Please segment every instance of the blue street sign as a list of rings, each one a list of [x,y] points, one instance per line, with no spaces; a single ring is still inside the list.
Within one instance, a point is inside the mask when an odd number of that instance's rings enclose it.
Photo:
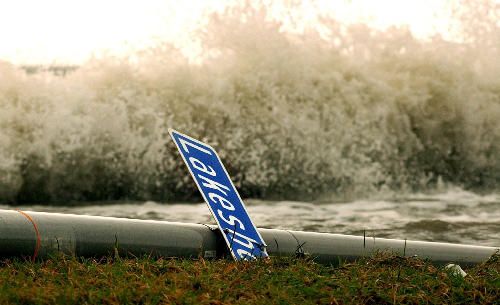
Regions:
[[[249,216],[243,202],[216,152],[211,146],[169,128],[169,132],[182,156],[203,197],[216,221],[223,235],[232,255],[235,260],[246,260],[269,256],[266,251],[266,245]]]

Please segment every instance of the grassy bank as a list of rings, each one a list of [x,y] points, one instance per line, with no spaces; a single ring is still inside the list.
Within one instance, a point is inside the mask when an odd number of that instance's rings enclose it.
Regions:
[[[62,256],[35,263],[22,260],[3,260],[0,264],[0,304],[16,303],[21,304],[115,304],[122,303],[159,304],[318,304],[391,304],[398,303],[421,304],[435,303],[460,304],[496,304],[500,298],[500,255],[494,256],[485,263],[465,269],[468,274],[465,278],[425,261],[415,258],[404,258],[387,254],[379,254],[371,258],[335,267],[322,266],[307,260],[276,258],[266,262],[248,263],[237,263],[225,260],[210,261],[200,260],[180,260],[168,259],[152,260],[147,258],[131,259],[80,259]]]

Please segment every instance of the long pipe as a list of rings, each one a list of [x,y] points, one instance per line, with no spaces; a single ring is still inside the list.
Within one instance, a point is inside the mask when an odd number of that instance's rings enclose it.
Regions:
[[[178,257],[192,258],[203,257],[208,258],[225,256],[228,252],[220,232],[213,226],[160,221],[140,220],[106,217],[6,210],[0,210],[0,257],[10,257],[43,258],[58,252],[79,256],[90,257],[110,255],[118,251],[120,255]],[[443,243],[388,239],[346,235],[269,229],[259,229],[268,247],[268,253],[273,256],[308,255],[320,263],[335,264],[341,261],[351,260],[369,255],[375,251],[388,250],[406,256],[417,256],[438,263],[453,263],[471,264],[483,262],[500,249],[499,247],[490,247]]]

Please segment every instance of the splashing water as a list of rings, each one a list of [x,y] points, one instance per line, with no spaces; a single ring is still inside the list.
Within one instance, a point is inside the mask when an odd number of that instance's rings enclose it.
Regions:
[[[0,201],[5,202],[56,202],[126,199],[171,201],[200,198],[167,134],[167,128],[172,127],[209,143],[218,150],[236,185],[245,197],[303,199],[327,198],[336,200],[426,190],[445,184],[459,185],[468,189],[497,190],[500,174],[500,46],[499,6],[490,1],[470,1],[467,14],[456,14],[464,33],[461,42],[450,42],[438,36],[419,41],[405,28],[393,28],[377,31],[361,24],[346,26],[327,16],[321,20],[322,34],[313,30],[299,34],[282,31],[280,22],[267,17],[265,8],[234,7],[210,17],[207,26],[197,34],[206,55],[200,63],[193,64],[178,50],[168,45],[162,45],[134,55],[133,59],[107,58],[90,61],[62,77],[45,72],[29,73],[8,63],[0,63]]]

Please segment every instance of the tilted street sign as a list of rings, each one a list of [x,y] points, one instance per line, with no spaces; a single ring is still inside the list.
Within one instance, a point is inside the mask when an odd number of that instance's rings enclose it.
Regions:
[[[203,197],[223,234],[225,240],[235,260],[246,260],[264,257],[268,257],[266,250],[266,245],[260,234],[250,218],[242,200],[215,150],[210,146],[204,143],[172,129],[168,130],[182,156]]]

